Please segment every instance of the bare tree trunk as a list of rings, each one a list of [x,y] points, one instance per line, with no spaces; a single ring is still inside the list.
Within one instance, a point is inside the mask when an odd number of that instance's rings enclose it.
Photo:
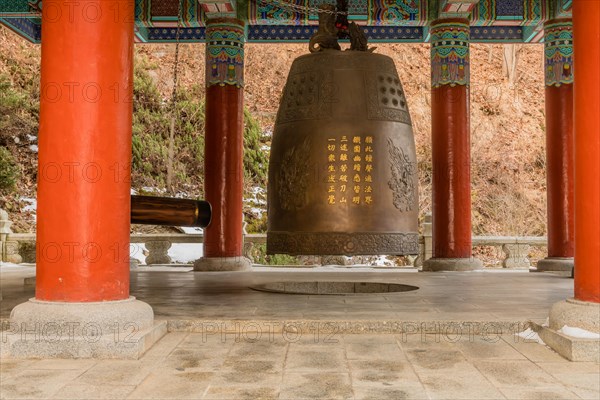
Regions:
[[[505,44],[504,47],[503,68],[503,72],[504,76],[508,79],[509,85],[513,86],[516,81],[517,77],[517,72],[518,54],[520,49],[514,44]]]

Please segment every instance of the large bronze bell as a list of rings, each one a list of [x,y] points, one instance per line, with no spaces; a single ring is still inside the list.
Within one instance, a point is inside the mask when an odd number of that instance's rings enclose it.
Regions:
[[[269,168],[267,253],[333,255],[418,254],[418,181],[415,148],[410,116],[402,86],[392,59],[369,51],[341,51],[323,41],[316,40],[320,46],[313,46],[316,52],[299,57],[293,62],[280,104],[273,136]],[[319,31],[323,34],[322,21]]]

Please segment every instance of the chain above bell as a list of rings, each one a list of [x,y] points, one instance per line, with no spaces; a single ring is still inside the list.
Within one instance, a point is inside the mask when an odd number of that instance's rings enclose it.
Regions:
[[[415,148],[410,116],[405,95],[393,60],[386,56],[373,53],[361,28],[336,15],[334,6],[324,5],[319,16],[319,29],[309,43],[310,54],[300,56],[293,62],[280,104],[273,136],[269,168],[267,253],[338,255],[418,254],[418,238],[418,181]],[[350,38],[350,50],[341,51],[338,38]]]

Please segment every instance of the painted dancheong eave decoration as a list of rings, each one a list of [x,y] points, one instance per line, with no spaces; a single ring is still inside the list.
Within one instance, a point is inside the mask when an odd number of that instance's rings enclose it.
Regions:
[[[429,25],[435,19],[450,17],[468,17],[470,21],[470,37],[472,42],[513,42],[517,43],[540,42],[544,40],[544,22],[557,18],[570,18],[572,0],[349,0],[349,19],[364,27],[365,33],[371,42],[430,42]],[[205,42],[205,23],[207,16],[222,15],[231,15],[247,21],[246,37],[248,42],[307,42],[315,32],[318,19],[316,10],[321,0],[107,0],[124,5],[129,1],[135,2],[135,38],[137,42],[152,43],[175,42],[177,35],[177,25],[180,20],[180,40],[184,42]],[[0,23],[32,42],[39,43],[41,39],[41,14],[44,3],[49,4],[57,0],[0,0]],[[80,8],[92,0],[82,0]]]

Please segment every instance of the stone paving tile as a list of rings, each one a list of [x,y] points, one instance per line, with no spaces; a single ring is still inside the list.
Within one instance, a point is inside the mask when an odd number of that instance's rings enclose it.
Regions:
[[[255,341],[243,341],[239,343],[235,343],[227,356],[244,360],[250,359],[255,360],[275,360],[284,359],[287,352],[289,343],[278,336],[277,339],[271,339],[267,334],[259,340]]]
[[[190,333],[185,336],[177,346],[179,348],[191,348],[195,349],[212,348],[230,349],[235,344],[235,334],[227,334],[226,331],[227,328],[223,328],[216,325],[210,325],[211,330],[204,333]],[[209,324],[204,326],[208,329]]]
[[[116,360],[102,360],[85,372],[74,381],[75,384],[80,384],[96,386],[100,386],[109,382],[113,385],[118,385],[125,386],[136,385],[142,382],[150,372],[152,366],[147,363],[142,361]]]
[[[98,363],[98,360],[82,359],[46,359],[42,360],[38,360],[33,362],[28,368],[40,370],[47,369],[54,370],[52,369],[61,370],[79,370],[80,372],[84,372],[93,366]]]
[[[279,399],[284,400],[327,399],[327,400],[350,399],[354,398],[350,376],[346,373],[319,373],[284,373]]]
[[[402,400],[406,399],[417,400],[425,400],[430,398],[424,388],[420,383],[416,382],[417,383],[405,383],[388,386],[382,385],[361,385],[353,384],[354,399],[358,400]]]
[[[396,336],[388,334],[348,334],[343,336],[343,339],[346,344],[353,343],[367,343],[390,344],[397,344],[397,340]]]
[[[296,335],[292,333],[286,336],[289,341],[289,351],[295,351],[299,349],[316,348],[337,348],[344,349],[344,335],[332,332],[329,328],[319,327],[320,332],[303,332]]]
[[[600,378],[598,374],[592,373],[553,373],[552,375],[561,383],[568,388],[573,390],[582,389],[589,391],[594,391],[600,394]]]
[[[600,399],[600,394],[598,391],[585,389],[576,387],[568,387],[567,389],[573,392],[582,399],[589,400],[596,400]]]
[[[203,399],[218,400],[216,399],[249,400],[274,400],[279,399],[279,386],[271,387],[241,387],[219,386],[215,386],[211,385],[208,390]]]
[[[427,334],[401,334],[396,336],[397,341],[402,349],[406,352],[410,350],[435,350],[456,351],[460,351],[453,341],[448,340],[448,338],[443,335]]]
[[[144,381],[126,398],[131,399],[139,399],[143,400],[150,399],[201,399],[207,390],[210,382],[214,375],[213,372],[198,371],[188,372],[188,371],[173,373],[166,371],[157,370],[148,375]]]
[[[475,369],[473,365],[467,361],[461,352],[457,350],[432,350],[430,351],[417,349],[415,350],[407,350],[406,353],[407,357],[417,372],[418,373],[422,372],[447,371],[456,371],[475,372]]]
[[[396,360],[407,359],[404,353],[397,343],[381,343],[369,341],[364,342],[346,343],[346,356],[348,360],[370,360],[375,359],[388,360]]]
[[[187,348],[177,348],[170,353],[165,359],[161,361],[161,365],[172,370],[183,371],[189,370],[200,371],[213,371],[222,367],[226,357],[227,351],[220,351],[218,346],[216,349],[210,348],[202,348],[198,349],[185,347]]]
[[[456,347],[460,350],[467,359],[501,359],[518,360],[516,359],[526,360],[525,356],[505,342],[499,336],[491,335],[484,338],[480,336],[469,336],[463,337],[455,343]]]
[[[216,386],[236,386],[240,387],[249,386],[254,386],[258,385],[268,387],[280,386],[282,374],[278,372],[268,372],[269,368],[267,366],[267,371],[261,370],[250,371],[248,370],[239,370],[223,371],[217,372],[212,382]]]
[[[22,360],[2,358],[0,360],[0,375],[3,379],[7,379],[7,378],[25,371],[30,368],[30,366],[36,361],[28,360]]]
[[[162,337],[158,342],[157,342],[142,356],[141,360],[146,361],[150,361],[159,360],[164,358],[168,356],[189,334],[182,332],[172,332]]]
[[[571,391],[559,386],[552,386],[548,387],[541,387],[537,388],[523,387],[504,387],[498,388],[507,399],[532,400],[563,400],[580,399],[580,397]]]
[[[495,385],[499,387],[507,386],[540,387],[551,386],[555,385],[556,380],[550,375],[543,370],[534,363],[528,360],[512,360],[508,361],[502,360],[497,361],[474,361],[475,367],[488,378]]]
[[[48,398],[55,394],[60,388],[74,381],[81,373],[79,370],[48,370],[50,369],[40,370],[29,369],[6,379],[3,377],[0,381],[0,394],[2,399],[37,399]]]
[[[225,360],[223,365],[219,370],[223,372],[236,372],[240,374],[249,373],[263,373],[267,374],[276,373],[283,373],[284,360],[255,360],[257,359],[247,360],[242,358],[230,357]]]
[[[418,382],[418,378],[409,362],[405,360],[348,360],[353,385],[369,385],[376,384],[386,386],[394,386],[411,383]]]
[[[528,359],[535,362],[545,362],[568,363],[570,362],[548,347],[539,343],[513,335],[504,335],[502,338],[506,343],[522,354]]]
[[[600,377],[600,364],[592,362],[571,362],[565,359],[562,359],[563,362],[537,362],[536,364],[544,370],[552,375],[559,374],[582,373],[587,373],[598,374]]]
[[[101,386],[82,385],[76,384],[78,385],[67,385],[61,388],[52,398],[58,400],[79,400],[83,399],[98,400],[112,399],[116,400],[120,400],[124,399],[135,390],[136,386],[114,386],[106,384]]]
[[[345,358],[345,352],[343,348],[319,346],[308,347],[301,349],[290,347],[287,357],[285,366],[286,372],[344,372],[348,370]]]
[[[463,371],[459,369],[446,369],[448,370],[434,372],[428,371],[416,371],[419,377],[428,394],[431,399],[458,399],[462,400],[469,399],[505,399],[504,395],[491,383],[481,374],[476,371]]]

